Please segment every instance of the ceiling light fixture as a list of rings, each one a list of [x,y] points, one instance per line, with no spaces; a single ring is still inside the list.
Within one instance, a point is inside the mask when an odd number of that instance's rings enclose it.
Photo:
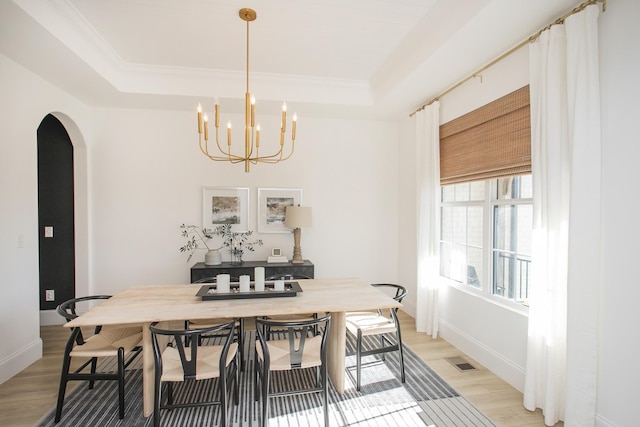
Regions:
[[[208,120],[207,115],[202,113],[202,106],[198,104],[197,118],[198,122],[199,145],[202,152],[213,161],[228,161],[232,163],[245,162],[245,172],[249,172],[250,164],[265,163],[276,163],[288,159],[293,154],[296,134],[297,115],[294,113],[291,128],[291,145],[289,154],[284,156],[284,142],[286,130],[286,103],[283,103],[280,133],[279,150],[273,154],[263,156],[259,154],[260,142],[260,124],[256,125],[255,114],[255,98],[249,93],[249,22],[256,20],[257,14],[253,9],[244,8],[239,11],[239,17],[247,23],[246,52],[246,78],[245,111],[244,152],[244,156],[231,153],[231,121],[227,125],[227,143],[226,150],[221,147],[219,137],[219,104],[216,98],[214,107],[215,141],[219,152],[214,155],[209,152],[209,143]]]

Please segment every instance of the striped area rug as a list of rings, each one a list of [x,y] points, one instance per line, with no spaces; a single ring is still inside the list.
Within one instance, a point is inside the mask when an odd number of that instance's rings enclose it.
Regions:
[[[331,385],[329,391],[329,417],[331,426],[382,426],[386,427],[433,426],[442,427],[495,426],[491,421],[459,394],[409,349],[405,347],[406,384],[400,383],[397,352],[387,354],[386,360],[363,367],[361,392],[357,392],[349,376],[355,377],[355,357],[347,356],[347,376],[344,394],[339,395]],[[144,418],[142,414],[142,390],[141,357],[129,367],[126,380],[126,411],[124,420],[118,420],[117,387],[116,382],[97,382],[93,390],[88,390],[83,383],[67,394],[62,419],[57,425],[53,421],[55,408],[51,409],[36,426],[42,427],[101,426],[108,427],[152,427],[154,417]],[[323,425],[322,401],[319,394],[271,398],[269,427],[318,426]],[[256,332],[246,332],[247,353],[250,358],[241,376],[240,389],[240,405],[230,404],[229,426],[259,426],[260,404],[253,399],[253,344]],[[219,409],[215,407],[162,411],[161,425],[165,427],[198,426],[219,426]],[[175,399],[216,395],[214,380],[179,385],[174,388]],[[314,372],[299,370],[275,374],[273,383],[276,387],[288,384],[311,384],[314,380]],[[354,342],[347,339],[347,352],[353,351]],[[377,360],[372,355],[370,361]]]

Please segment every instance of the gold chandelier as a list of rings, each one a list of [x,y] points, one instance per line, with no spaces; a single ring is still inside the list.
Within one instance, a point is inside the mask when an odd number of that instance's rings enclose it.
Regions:
[[[208,115],[202,113],[202,105],[198,104],[197,118],[198,122],[199,146],[204,155],[215,161],[228,161],[232,163],[245,162],[245,172],[249,172],[250,164],[265,163],[276,163],[288,159],[293,154],[296,134],[297,115],[294,113],[291,128],[291,142],[290,151],[285,156],[284,145],[286,129],[286,103],[283,103],[280,133],[279,150],[272,155],[260,155],[260,124],[256,125],[255,114],[255,98],[249,93],[249,22],[254,21],[258,15],[253,9],[244,8],[239,11],[239,17],[247,23],[246,52],[246,77],[245,110],[244,155],[232,154],[231,149],[232,140],[231,135],[231,121],[227,125],[227,137],[226,150],[221,147],[219,136],[219,105],[216,98],[214,109],[215,140],[218,151],[214,155],[210,153],[209,146]]]

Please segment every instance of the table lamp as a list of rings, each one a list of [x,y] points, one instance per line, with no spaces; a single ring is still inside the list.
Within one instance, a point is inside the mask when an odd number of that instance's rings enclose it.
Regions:
[[[304,263],[301,254],[300,238],[301,236],[301,227],[308,227],[312,225],[312,216],[310,207],[294,206],[287,206],[285,213],[285,226],[293,228],[294,238],[294,246],[292,263],[297,264]]]

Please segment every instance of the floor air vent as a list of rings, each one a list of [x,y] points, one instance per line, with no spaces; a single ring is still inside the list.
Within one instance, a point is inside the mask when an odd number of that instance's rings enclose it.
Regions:
[[[448,357],[450,358],[445,358],[445,359],[459,370],[462,372],[464,372],[473,370],[477,369],[462,357]]]

